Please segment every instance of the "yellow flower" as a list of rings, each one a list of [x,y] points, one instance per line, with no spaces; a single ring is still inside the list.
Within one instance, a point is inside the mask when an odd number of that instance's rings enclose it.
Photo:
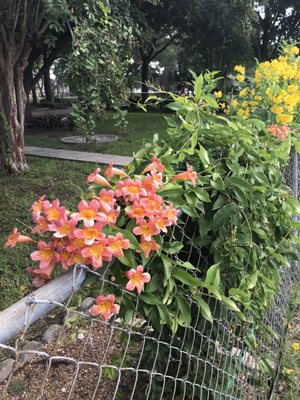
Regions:
[[[273,105],[270,109],[271,112],[275,114],[282,114],[283,112],[283,107],[277,105]]]
[[[217,98],[221,98],[222,96],[222,91],[218,91],[214,93],[216,97]]]
[[[293,325],[290,323],[288,323],[288,326],[287,326],[289,330],[292,329]]]
[[[245,78],[244,75],[239,74],[236,76],[236,80],[239,82],[243,82]]]
[[[247,95],[248,91],[247,87],[246,89],[245,87],[244,89],[240,91],[239,95],[242,97],[245,97]]]
[[[289,85],[288,88],[288,92],[293,93],[298,91],[298,86],[294,84],[293,85]]]
[[[233,99],[231,103],[232,106],[235,107],[238,105],[238,101],[235,99]]]
[[[293,350],[298,351],[300,348],[300,344],[296,342],[292,343],[292,346],[291,346]]]
[[[299,54],[299,48],[295,46],[293,47],[289,50],[289,52],[290,54],[297,55]]]
[[[276,121],[280,124],[284,124],[289,123],[293,121],[293,116],[289,114],[279,114],[278,116],[277,114]]]
[[[245,67],[240,65],[236,65],[234,68],[234,71],[236,71],[243,75],[245,74]]]
[[[223,110],[226,106],[226,103],[222,102],[221,104],[220,102],[220,106]]]
[[[294,373],[295,371],[295,369],[288,368],[284,368],[284,372],[289,375],[290,374]]]

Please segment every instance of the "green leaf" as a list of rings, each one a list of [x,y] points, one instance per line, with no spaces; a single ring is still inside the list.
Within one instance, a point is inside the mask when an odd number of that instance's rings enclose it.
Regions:
[[[199,199],[204,202],[209,203],[211,202],[209,194],[204,189],[197,187],[193,189],[194,192]]]
[[[155,292],[159,287],[160,289],[161,283],[161,277],[157,274],[152,275],[150,282],[146,285],[146,287],[145,292],[150,293]]]
[[[164,322],[168,324],[170,323],[170,316],[167,307],[163,304],[159,304],[161,305],[156,305],[158,311],[161,319]]]
[[[212,96],[208,95],[204,95],[202,97],[203,99],[210,107],[214,108],[218,108],[219,106],[217,102]]]
[[[275,373],[274,370],[269,363],[265,358],[261,358],[258,362],[260,368],[262,372],[268,376],[273,378],[275,377]]]
[[[202,163],[205,168],[210,164],[210,162],[208,154],[205,148],[201,145],[200,144],[200,148],[198,152],[199,156],[200,159]]]
[[[229,221],[230,218],[232,217],[236,210],[236,206],[233,202],[222,207],[218,210],[214,216],[211,228],[212,227],[213,230],[216,230],[222,226]]]
[[[200,307],[200,311],[203,317],[209,321],[209,322],[213,323],[213,318],[209,306],[203,299],[200,295],[195,295],[194,298],[196,300]]]
[[[129,268],[134,268],[136,267],[136,263],[131,251],[132,250],[124,250],[124,257],[117,257],[120,262],[126,266],[131,267]]]
[[[190,326],[192,318],[191,317],[191,309],[188,303],[183,297],[179,296],[175,296],[179,309],[181,313],[181,317],[184,322],[189,326]]]
[[[297,215],[300,215],[300,202],[298,200],[291,196],[289,196],[287,200],[287,201],[294,209]]]
[[[195,278],[192,276],[187,272],[181,269],[178,268],[173,271],[172,276],[184,284],[193,287],[197,287],[202,285],[202,283],[199,279]]]
[[[241,178],[237,177],[231,177],[226,180],[225,183],[229,183],[231,185],[229,185],[230,187],[235,186],[245,192],[249,192],[253,191],[253,187],[248,182]]]
[[[143,292],[145,293],[143,293],[139,295],[139,299],[147,304],[152,305],[162,305],[162,303],[159,297],[151,293]]]
[[[197,102],[201,99],[202,95],[203,82],[204,82],[203,76],[201,73],[196,79],[194,84],[195,100]]]
[[[217,288],[220,286],[220,263],[212,265],[209,269],[208,269],[206,274],[205,283],[206,283],[213,286]]]
[[[178,102],[174,102],[167,104],[166,107],[173,111],[180,111],[184,109],[182,108],[184,108],[182,104]]]
[[[167,282],[171,275],[172,267],[172,260],[168,257],[162,254],[161,257],[163,263],[164,271],[164,285]]]
[[[167,242],[163,244],[163,249],[166,253],[171,254],[177,254],[184,246],[181,242],[175,241],[170,241],[172,242]]]
[[[236,312],[240,312],[240,310],[237,306],[234,301],[223,295],[221,295],[222,302],[231,310]]]
[[[185,205],[181,207],[182,211],[189,216],[193,218],[197,218],[198,216],[198,214],[196,210],[187,205]]]

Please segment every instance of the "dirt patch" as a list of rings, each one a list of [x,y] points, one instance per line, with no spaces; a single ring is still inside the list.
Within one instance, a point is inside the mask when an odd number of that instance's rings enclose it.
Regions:
[[[4,400],[14,399],[19,400],[31,400],[41,398],[45,400],[59,400],[68,399],[77,400],[86,399],[109,400],[114,398],[125,400],[133,399],[137,400],[143,397],[143,389],[137,386],[137,378],[145,380],[142,375],[133,370],[138,367],[138,361],[141,345],[120,328],[107,325],[99,320],[92,320],[88,317],[83,317],[64,328],[60,336],[55,343],[42,346],[40,350],[49,356],[35,355],[30,362],[16,369],[8,381],[0,385],[0,398]],[[30,332],[26,338],[37,340],[42,335],[43,331],[39,335],[37,330],[38,324],[32,329],[36,334]],[[12,352],[4,351],[2,356],[15,358]],[[52,319],[59,323],[61,316],[57,315]],[[38,322],[44,327],[45,322]]]

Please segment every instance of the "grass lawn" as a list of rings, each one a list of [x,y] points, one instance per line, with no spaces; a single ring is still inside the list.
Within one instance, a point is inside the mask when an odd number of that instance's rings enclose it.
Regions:
[[[153,134],[158,133],[160,137],[165,140],[167,124],[164,118],[164,114],[158,113],[146,113],[142,112],[128,113],[127,119],[129,123],[128,128],[128,133],[121,135],[119,127],[114,126],[115,122],[113,119],[114,113],[108,111],[97,124],[97,128],[96,133],[108,135],[111,134],[120,136],[118,140],[110,143],[81,145],[75,144],[64,144],[59,140],[63,137],[76,135],[75,131],[58,130],[54,131],[40,130],[29,130],[25,135],[25,142],[26,146],[45,147],[72,150],[76,150],[131,156],[133,152],[137,151],[142,147],[145,140],[152,140]]]

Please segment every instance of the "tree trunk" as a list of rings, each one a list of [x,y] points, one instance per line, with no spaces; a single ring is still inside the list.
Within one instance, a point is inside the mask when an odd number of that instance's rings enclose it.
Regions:
[[[33,104],[36,105],[37,105],[38,101],[37,93],[36,90],[36,86],[33,86],[32,91]]]
[[[1,147],[0,166],[0,170],[8,170],[15,173],[27,170],[27,165],[24,152],[24,123],[25,111],[27,100],[23,84],[24,64],[24,60],[20,57],[13,66],[13,56],[10,61],[6,63],[6,69],[5,73],[0,73],[0,85],[1,89],[0,98],[0,142]]]
[[[54,98],[51,81],[50,74],[50,73],[49,69],[45,71],[44,76],[44,87],[45,91],[46,101],[53,103],[54,103]]]
[[[145,102],[148,97],[149,89],[147,85],[147,84],[149,77],[149,62],[148,58],[144,58],[142,62],[141,75],[142,83],[141,92],[142,90],[141,96],[142,102]]]

